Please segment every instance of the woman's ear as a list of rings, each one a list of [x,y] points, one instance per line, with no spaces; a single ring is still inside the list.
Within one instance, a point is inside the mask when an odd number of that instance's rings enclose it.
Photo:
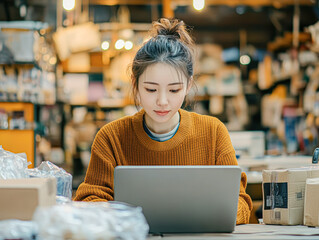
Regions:
[[[193,76],[191,76],[189,80],[186,92],[187,95],[191,89],[193,85]]]

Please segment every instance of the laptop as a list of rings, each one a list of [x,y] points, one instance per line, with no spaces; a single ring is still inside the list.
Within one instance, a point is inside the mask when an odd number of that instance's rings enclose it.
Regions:
[[[229,233],[234,230],[236,223],[237,211],[241,174],[241,170],[239,166],[226,166],[221,166],[116,166],[114,173],[114,200],[142,207],[143,213],[148,223],[150,228],[149,232],[153,234],[176,233],[214,233],[218,232]]]

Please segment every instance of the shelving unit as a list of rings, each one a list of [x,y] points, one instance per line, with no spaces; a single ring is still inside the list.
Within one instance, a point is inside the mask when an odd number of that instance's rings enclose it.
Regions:
[[[50,42],[50,34],[52,29],[48,23],[37,21],[0,21],[1,49],[6,49],[6,51],[0,65],[0,109],[3,109],[8,116],[9,128],[4,127],[0,127],[0,144],[5,150],[16,153],[24,152],[27,156],[27,159],[30,163],[29,168],[37,167],[37,163],[36,159],[37,155],[36,149],[37,145],[36,139],[40,140],[40,132],[43,137],[45,129],[38,116],[43,106],[54,105],[56,101],[56,82],[55,69],[57,61],[53,46]],[[11,113],[16,111],[21,112],[21,121],[23,121],[25,126],[10,127],[10,123]]]
[[[26,153],[27,157],[27,160],[31,162],[28,168],[32,168],[36,165],[35,158],[35,132],[33,128],[34,123],[35,119],[35,113],[34,104],[30,103],[16,102],[0,102],[0,109],[4,109],[6,112],[19,111],[24,111],[24,116],[25,122],[28,123],[29,127],[25,129],[0,129],[0,138],[1,140],[0,145],[2,145],[3,149],[14,153]]]
[[[268,51],[272,52],[277,51],[282,49],[286,49],[292,46],[293,42],[293,33],[289,32],[286,32],[283,37],[278,37],[272,42],[268,43],[268,47],[267,45]],[[303,43],[311,41],[311,36],[309,33],[305,32],[301,32],[298,36],[298,41],[301,43]]]

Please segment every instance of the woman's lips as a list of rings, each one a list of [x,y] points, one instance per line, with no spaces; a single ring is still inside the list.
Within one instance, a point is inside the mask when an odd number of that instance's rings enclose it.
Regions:
[[[170,111],[155,111],[156,114],[160,116],[164,116],[168,114]]]

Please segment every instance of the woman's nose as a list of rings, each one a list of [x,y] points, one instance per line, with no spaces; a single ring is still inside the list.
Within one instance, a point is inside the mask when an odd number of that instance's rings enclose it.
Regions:
[[[163,105],[167,105],[168,103],[168,101],[167,96],[165,92],[160,92],[158,96],[157,103],[157,104],[161,106]]]

